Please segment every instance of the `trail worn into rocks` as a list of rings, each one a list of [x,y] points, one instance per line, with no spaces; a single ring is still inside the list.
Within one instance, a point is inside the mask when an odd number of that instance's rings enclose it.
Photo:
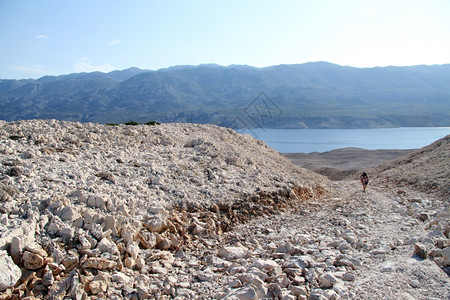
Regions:
[[[448,247],[449,213],[448,202],[413,192],[403,192],[398,194],[390,188],[382,187],[371,187],[367,193],[362,193],[358,181],[334,182],[335,193],[329,198],[303,203],[296,212],[286,213],[258,220],[239,226],[233,233],[229,233],[233,241],[251,249],[251,259],[242,259],[234,263],[247,266],[241,270],[243,274],[260,274],[261,270],[255,267],[261,259],[273,270],[279,266],[278,275],[267,272],[264,276],[270,283],[266,286],[270,296],[288,299],[292,296],[304,299],[448,299],[450,292],[449,268],[444,268],[443,248]],[[256,293],[263,288],[261,282],[255,283],[248,279],[241,289],[243,294],[248,293],[246,285],[252,286]],[[425,254],[418,252],[417,247],[424,247]],[[231,290],[227,296],[241,293]]]
[[[332,182],[321,176],[295,166],[260,141],[217,126],[186,124],[164,124],[160,126],[113,126],[50,121],[0,122],[0,299],[62,299],[66,297],[73,299],[296,299],[448,299],[450,292],[449,274],[450,256],[449,199],[438,194],[422,194],[406,184],[393,185],[389,178],[400,178],[391,170],[388,178],[382,174],[370,182],[367,193],[362,193],[359,182],[353,180]],[[446,156],[436,148],[432,149],[438,159]],[[439,181],[438,189],[447,183]]]

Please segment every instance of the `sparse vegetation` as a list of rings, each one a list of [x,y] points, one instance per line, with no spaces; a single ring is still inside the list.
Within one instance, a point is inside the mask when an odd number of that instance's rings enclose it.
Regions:
[[[140,125],[139,123],[132,120],[124,123],[125,125],[129,125],[133,126]]]
[[[22,138],[23,138],[23,136],[13,135],[8,137],[10,138],[9,139],[16,141]]]
[[[150,121],[145,123],[147,125],[159,125],[162,123],[155,121]]]
[[[133,120],[131,120],[122,124],[127,125],[133,126],[140,125],[147,125],[152,126],[159,125],[162,123],[155,121],[149,121],[145,123],[140,123]],[[109,126],[118,126],[121,124],[115,123],[107,123],[104,125]]]

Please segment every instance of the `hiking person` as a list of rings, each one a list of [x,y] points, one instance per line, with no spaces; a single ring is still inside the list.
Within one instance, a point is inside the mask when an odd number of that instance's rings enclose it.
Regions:
[[[361,182],[363,187],[363,191],[364,193],[368,184],[369,180],[368,176],[366,172],[363,172],[360,177]]]

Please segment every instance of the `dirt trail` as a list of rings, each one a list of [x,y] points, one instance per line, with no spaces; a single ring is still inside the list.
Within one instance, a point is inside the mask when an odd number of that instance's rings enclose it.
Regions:
[[[334,192],[329,198],[314,202],[303,204],[295,214],[286,213],[243,225],[237,230],[249,233],[252,227],[261,226],[275,230],[266,236],[246,236],[250,240],[258,239],[260,244],[270,243],[272,233],[274,243],[281,243],[282,239],[291,241],[294,245],[303,247],[316,262],[315,274],[316,278],[311,281],[311,294],[319,291],[327,299],[333,299],[333,293],[340,294],[342,298],[359,299],[450,299],[450,281],[448,276],[438,264],[441,257],[422,259],[414,255],[414,243],[419,241],[431,243],[427,247],[432,248],[431,239],[435,240],[433,234],[439,227],[441,220],[433,219],[422,221],[416,217],[420,214],[437,215],[436,211],[442,209],[443,203],[438,199],[432,199],[424,195],[409,191],[398,194],[396,188],[379,186],[377,182],[371,184],[366,193],[362,193],[359,181],[340,181],[332,183]],[[320,275],[330,271],[339,279],[346,278],[333,286],[332,290],[315,289],[315,280],[320,280]],[[340,264],[335,262],[339,259],[349,261]]]
[[[341,196],[348,199],[344,207],[350,211],[351,226],[357,228],[361,226],[368,230],[362,235],[367,237],[367,243],[375,249],[368,251],[371,256],[363,260],[363,265],[354,286],[354,292],[359,298],[382,299],[430,299],[434,297],[438,299],[445,299],[450,296],[450,283],[449,278],[437,264],[429,259],[424,260],[414,256],[414,245],[407,245],[415,239],[428,236],[430,231],[425,230],[428,224],[410,215],[409,204],[414,203],[423,203],[429,207],[428,211],[439,208],[440,201],[436,199],[430,199],[426,196],[415,193],[409,192],[400,197],[393,188],[370,187],[365,194],[360,192],[358,182],[354,181],[341,182],[339,188]]]

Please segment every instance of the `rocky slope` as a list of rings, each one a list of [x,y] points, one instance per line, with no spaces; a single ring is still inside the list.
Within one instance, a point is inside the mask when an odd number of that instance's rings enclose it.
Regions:
[[[450,200],[450,135],[447,135],[446,137],[437,141],[430,145],[401,158],[384,164],[374,169],[374,172],[387,182],[403,187],[411,187],[429,193],[433,192]]]
[[[189,256],[183,254],[206,237],[214,238],[232,229],[234,225],[257,216],[269,215],[294,205],[300,201],[318,198],[327,191],[328,180],[307,170],[299,169],[262,142],[227,129],[209,125],[177,124],[165,124],[157,126],[111,126],[40,120],[41,121],[0,122],[0,205],[1,217],[0,226],[1,270],[6,271],[0,280],[0,287],[6,299],[11,295],[57,298],[67,296],[79,299],[89,296],[112,298],[133,297],[145,298],[160,295],[174,295],[174,286],[197,291],[197,295],[209,295],[222,285],[196,284],[209,274],[202,271],[205,257]]]
[[[400,187],[387,180],[394,177],[373,176],[367,192],[362,194],[358,180],[331,181],[321,176],[297,167],[261,142],[226,129],[213,126],[186,124],[165,124],[158,126],[109,126],[51,121],[0,123],[0,212],[0,283],[1,299],[23,298],[72,299],[410,299],[448,299],[450,292],[450,223],[448,198],[419,192],[406,184]],[[425,159],[430,152],[442,157],[447,155],[436,149],[416,155],[411,161]],[[411,173],[430,176],[422,170],[431,167],[420,163]],[[449,168],[450,160],[444,160],[442,168]],[[447,179],[438,189],[449,185]]]

